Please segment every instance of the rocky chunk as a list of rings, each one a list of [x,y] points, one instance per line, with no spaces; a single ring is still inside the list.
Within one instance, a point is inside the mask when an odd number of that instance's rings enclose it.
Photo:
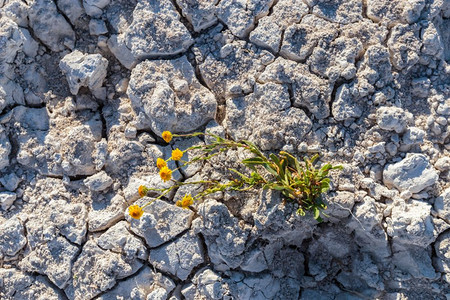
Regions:
[[[117,280],[127,277],[135,273],[142,267],[143,263],[137,260],[127,261],[125,257],[118,253],[113,252],[109,250],[104,250],[99,247],[94,240],[88,240],[84,245],[81,253],[73,264],[72,273],[72,277],[69,282],[69,285],[65,288],[65,292],[69,299],[74,300],[91,299],[114,286]]]
[[[294,24],[286,28],[284,35],[280,52],[281,55],[289,59],[300,62],[306,60],[311,54],[317,45],[325,46],[330,44],[338,35],[338,32],[333,24],[325,20],[312,15],[307,15],[302,20],[300,24]]]
[[[444,54],[444,48],[443,39],[441,35],[436,27],[433,22],[429,22],[421,29],[421,35],[422,45],[421,52],[428,55],[438,58],[442,58]]]
[[[204,236],[209,256],[212,262],[217,270],[227,270],[236,268],[242,263],[245,246],[249,232],[249,228],[242,228],[238,223],[238,219],[232,216],[225,205],[214,200],[208,200],[199,205],[198,212],[201,218],[195,219],[193,226],[194,232],[200,233]]]
[[[262,18],[258,21],[258,25],[250,34],[249,38],[251,42],[259,46],[267,48],[276,53],[280,50],[281,40],[285,29],[292,24],[299,23],[303,16],[308,13],[308,7],[302,0],[280,0],[273,6],[271,14]]]
[[[406,158],[399,162],[392,164],[386,166],[383,172],[383,181],[386,186],[397,188],[400,192],[409,191],[412,193],[418,193],[427,187],[434,185],[437,181],[439,177],[436,171],[426,156],[422,154],[407,154]]]
[[[56,4],[61,11],[69,19],[71,24],[75,25],[79,22],[80,18],[84,12],[84,9],[81,2],[77,1],[65,0],[58,0]]]
[[[402,70],[404,69],[408,70],[418,62],[419,60],[420,49],[422,45],[421,41],[419,36],[420,28],[417,24],[412,25],[408,25],[398,24],[391,29],[391,33],[390,37],[387,42],[388,47],[391,53],[391,60],[394,67],[398,70]]]
[[[145,266],[135,275],[119,282],[114,288],[99,296],[97,299],[101,300],[118,299],[123,297],[131,299],[136,296],[139,299],[168,299],[168,294],[176,287],[173,281],[160,273],[154,272],[149,266]]]
[[[223,299],[229,292],[229,288],[227,282],[217,273],[210,269],[202,269],[192,278],[191,283],[184,287],[181,292],[185,298],[190,299],[195,299],[203,297],[207,297],[207,299]]]
[[[71,270],[76,256],[78,255],[79,251],[78,247],[70,243],[62,235],[57,237],[54,237],[37,245],[20,261],[19,265],[22,270],[29,272],[35,272],[46,275],[55,285],[62,289],[66,287],[71,277]]]
[[[329,44],[323,45],[314,49],[311,55],[308,59],[308,64],[312,72],[330,79],[332,81],[334,81],[341,77],[349,80],[356,76],[356,69],[355,62],[357,58],[361,56],[363,48],[362,43],[356,38],[338,37]]]
[[[392,81],[392,66],[390,60],[390,54],[388,49],[380,45],[373,45],[368,48],[364,55],[360,66],[357,73],[358,80],[356,86],[360,97],[364,97],[373,93],[377,89],[381,89],[384,87],[389,85]]]
[[[444,273],[443,279],[444,278],[449,284],[450,282],[450,259],[448,255],[448,254],[450,250],[450,232],[446,232],[439,236],[434,245],[437,257],[435,260],[436,266],[438,271]]]
[[[363,4],[361,1],[355,0],[350,1],[346,0],[337,0],[339,1],[331,0],[326,1],[314,0],[307,0],[308,4],[312,7],[312,13],[331,22],[335,23],[344,24],[353,23],[358,21],[362,19],[363,8]]]
[[[87,15],[91,16],[92,17],[97,17],[101,16],[102,12],[102,9],[109,5],[110,1],[111,0],[83,0],[82,3]]]
[[[437,215],[441,218],[450,223],[450,188],[448,188],[445,190],[435,199],[434,204],[434,209],[437,211]]]
[[[61,59],[59,66],[62,72],[66,74],[66,78],[69,84],[70,90],[73,95],[78,94],[79,88],[83,86],[87,87],[94,92],[99,89],[102,85],[107,73],[108,61],[99,54],[84,54],[76,49],[75,51],[68,54]]]
[[[66,299],[65,295],[58,289],[44,276],[39,275],[37,276],[30,276],[14,268],[10,268],[6,269],[0,268],[0,297],[3,299],[42,299],[61,300]]]
[[[384,23],[389,24],[400,22],[414,23],[419,19],[421,12],[425,6],[425,0],[402,1],[403,0],[367,0],[367,17],[376,22],[380,22]]]
[[[106,172],[102,171],[98,173],[93,175],[86,178],[83,182],[88,188],[90,190],[94,192],[100,192],[105,190],[112,185],[113,181],[111,177],[110,177]]]
[[[60,176],[64,174],[71,176],[82,175],[91,175],[97,172],[98,148],[101,144],[102,134],[101,130],[102,126],[100,114],[87,111],[72,114],[66,117],[62,116],[62,111],[58,110],[54,110],[50,116],[46,108],[28,108],[19,106],[13,109],[13,118],[10,124],[14,126],[14,130],[19,146],[19,150],[17,154],[17,159],[20,164],[36,169],[39,173],[47,175]],[[50,121],[53,126],[49,126]]]
[[[401,133],[405,131],[409,122],[410,124],[412,120],[412,113],[406,112],[401,108],[397,107],[380,107],[376,112],[377,123],[380,128],[384,130],[390,131],[394,131],[397,133]]]
[[[0,183],[7,189],[5,190],[11,191],[11,192],[16,190],[19,184],[22,180],[22,179],[18,177],[15,173],[9,173],[11,174],[7,174],[0,178]]]
[[[361,117],[363,110],[363,105],[357,99],[353,94],[357,89],[354,84],[344,84],[338,88],[336,92],[335,100],[332,105],[332,114],[334,118],[338,121],[344,121],[351,118],[355,119]]]
[[[345,25],[341,25],[340,30],[340,37],[356,38],[367,48],[370,46],[382,44],[385,40],[387,36],[388,32],[387,28],[379,25],[367,19],[363,19],[363,20]]]
[[[88,214],[88,227],[91,232],[104,230],[110,227],[119,220],[123,218],[123,211],[126,209],[127,203],[124,198],[120,195],[112,195],[108,194],[104,196],[102,195],[97,196],[93,200],[91,204],[91,208]]]
[[[3,16],[5,16],[9,18],[14,22],[21,27],[27,27],[28,25],[28,13],[29,7],[28,3],[25,2],[20,0],[9,0],[7,1],[3,1],[5,2],[2,7],[2,1],[0,1],[0,7],[2,8],[2,12]]]
[[[127,25],[123,24],[119,25],[118,35],[112,35],[108,41],[108,45],[110,49],[116,57],[126,68],[131,69],[141,60],[164,56],[175,55],[186,51],[192,45],[193,40],[189,32],[180,20],[180,16],[170,0],[164,0],[160,1],[139,1],[133,12],[132,22]]]
[[[185,56],[178,59],[170,60],[145,61],[141,63],[132,71],[131,78],[127,92],[131,99],[133,107],[137,114],[144,113],[147,118],[149,126],[159,137],[163,131],[168,130],[172,132],[189,132],[194,130],[205,124],[215,116],[217,103],[213,94],[200,84],[195,75],[193,68]]]
[[[430,204],[416,200],[410,200],[407,204],[401,203],[394,204],[392,208],[391,217],[386,219],[388,235],[392,237],[394,243],[414,245],[424,248],[431,244],[436,238],[439,233],[435,228],[431,215],[430,215],[432,206]]]
[[[97,245],[101,248],[105,250],[110,250],[113,252],[122,254],[124,258],[127,262],[131,262],[137,259],[144,260],[148,259],[148,252],[142,240],[138,238],[134,235],[129,232],[129,222],[121,221],[110,228],[98,238]]]
[[[211,26],[217,22],[216,9],[215,5],[217,4],[219,0],[176,0],[176,2],[181,9],[183,16],[186,17],[189,22],[193,27],[195,32],[199,32]]]
[[[147,244],[151,248],[156,247],[172,239],[190,227],[191,220],[193,215],[192,211],[183,209],[160,200],[156,200],[145,208],[143,216],[138,220],[132,219],[127,212],[126,217],[131,224],[131,231],[137,235],[144,238]],[[145,197],[135,203],[141,206],[153,199]]]
[[[176,239],[176,240],[150,252],[149,261],[152,265],[161,270],[176,276],[176,277],[185,281],[195,267],[204,262],[202,251],[202,247],[200,239],[191,231]]]
[[[381,226],[381,222],[383,218],[383,213],[384,209],[383,204],[378,203],[372,198],[366,195],[362,202],[355,204],[353,211],[354,218],[350,219],[347,225],[350,230],[354,231],[355,237],[355,241],[363,250],[365,252],[371,253],[376,261],[381,262],[391,255],[391,250],[389,246],[388,237],[385,231]]]
[[[17,194],[13,192],[0,192],[0,202],[1,208],[5,211],[9,209],[13,204],[17,197]]]
[[[50,0],[30,0],[29,19],[29,23],[36,37],[52,50],[52,51],[57,52],[65,50],[66,48],[73,49],[75,42],[75,34],[71,26],[59,12],[54,2]]]
[[[267,15],[274,1],[272,0],[225,0],[220,2],[217,8],[217,15],[220,20],[225,23],[234,35],[240,38],[245,38],[254,27],[256,21],[262,17]]]
[[[293,95],[293,106],[296,107],[307,108],[317,119],[323,119],[330,115],[329,104],[331,100],[331,95],[333,88],[333,84],[311,73],[306,65],[300,63],[300,64],[279,57],[275,62],[267,66],[263,73],[258,77],[258,81],[264,83],[273,83],[282,84],[292,90]]]
[[[343,219],[344,219],[350,215],[353,207],[355,203],[355,197],[354,193],[346,191],[339,191],[326,203],[328,203],[327,207],[326,214],[330,216],[328,220],[332,222],[338,222]]]
[[[15,80],[17,76],[12,63],[19,51],[23,50],[23,46],[26,41],[26,37],[23,35],[23,31],[9,18],[1,16],[0,19],[0,45],[1,43],[0,52],[0,113],[7,105],[20,104],[24,104],[24,96],[22,88],[17,84]]]
[[[20,221],[17,217],[13,217],[0,225],[0,231],[3,233],[0,237],[0,259],[4,259],[4,256],[14,256],[25,246],[27,242],[26,238],[24,234],[24,227]]]
[[[0,126],[0,170],[1,170],[6,167],[9,166],[10,161],[9,160],[9,155],[11,151],[11,144],[8,138],[5,130],[3,126]]]
[[[256,143],[265,150],[281,148],[286,143],[290,143],[297,140],[302,140],[311,128],[311,121],[301,109],[290,107],[288,87],[279,84],[271,83],[264,84],[256,84],[254,93],[248,96],[232,98],[227,99],[227,110],[224,122],[224,126],[234,140],[248,139]],[[262,124],[256,127],[255,124]]]

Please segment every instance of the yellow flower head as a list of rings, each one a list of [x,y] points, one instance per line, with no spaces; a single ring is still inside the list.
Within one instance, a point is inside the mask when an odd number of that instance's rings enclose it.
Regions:
[[[129,214],[132,218],[136,219],[140,219],[141,218],[143,214],[143,210],[140,206],[136,205],[131,205],[128,210],[129,210]]]
[[[179,148],[176,148],[178,149],[172,150],[172,160],[177,161],[181,159],[183,155],[183,151],[179,150]]]
[[[165,160],[161,158],[158,158],[156,163],[158,168],[159,169],[160,169],[167,166],[167,164]]]
[[[176,204],[179,207],[184,208],[182,209],[186,209],[191,205],[192,205],[194,201],[191,195],[189,193],[182,198],[182,200],[177,201]]]
[[[172,139],[172,133],[169,131],[165,131],[162,133],[162,137],[166,143],[169,143]]]
[[[171,170],[166,166],[162,168],[161,167],[159,174],[162,180],[165,182],[171,179],[172,175],[172,170]]]
[[[140,196],[141,197],[142,197],[146,196],[149,190],[148,189],[146,186],[141,185],[140,187],[139,185],[138,192]]]

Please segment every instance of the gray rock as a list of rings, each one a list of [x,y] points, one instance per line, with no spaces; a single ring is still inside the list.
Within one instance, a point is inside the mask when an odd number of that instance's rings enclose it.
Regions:
[[[195,267],[204,262],[202,246],[199,238],[194,233],[190,231],[172,242],[150,252],[149,261],[152,265],[161,270],[176,276],[182,280],[186,280],[187,278]]]
[[[227,283],[220,275],[210,269],[203,269],[198,272],[192,279],[192,283],[184,288],[181,292],[187,299],[196,299],[202,297],[207,297],[207,299],[211,299],[218,300],[223,299],[229,292]]]
[[[59,236],[40,244],[35,247],[32,247],[32,251],[25,256],[20,262],[19,265],[22,270],[30,272],[35,272],[46,275],[55,285],[62,289],[65,288],[71,277],[71,271],[75,257],[79,254],[79,248],[70,243],[63,237]]]
[[[233,34],[241,38],[245,38],[254,27],[256,21],[262,17],[268,14],[274,0],[225,0],[220,2],[217,8],[217,15],[220,20],[226,24]]]
[[[444,274],[443,278],[448,282],[450,282],[450,260],[448,256],[448,254],[450,250],[450,232],[447,232],[442,234],[438,237],[434,246],[436,252],[437,258],[433,261],[436,263],[437,271],[444,273]]]
[[[311,122],[304,112],[300,109],[290,107],[289,95],[287,86],[273,83],[267,83],[265,84],[256,84],[254,93],[248,96],[232,98],[227,99],[227,110],[224,122],[224,126],[234,140],[238,140],[247,139],[256,143],[264,150],[281,148],[285,143],[289,143],[293,140],[302,140],[311,128]],[[254,127],[255,122],[262,125],[258,127]]]
[[[125,260],[129,262],[138,259],[143,260],[147,260],[148,256],[148,251],[143,241],[138,238],[134,235],[129,232],[129,225],[126,221],[121,221],[110,228],[98,238],[97,245],[101,248],[105,250],[110,250],[116,253],[120,253],[124,256]]]
[[[433,22],[429,22],[421,32],[421,37],[423,45],[420,51],[425,54],[435,56],[433,57],[439,58],[443,56],[444,51],[444,47],[441,35],[439,34],[438,30]]]
[[[422,144],[424,140],[424,138],[426,134],[423,130],[417,127],[409,127],[406,131],[402,138],[403,143],[407,145]]]
[[[97,17],[101,15],[102,13],[102,9],[106,7],[110,2],[110,0],[83,0],[83,6],[86,12],[86,14],[92,17]]]
[[[125,278],[137,272],[142,267],[143,263],[137,260],[128,261],[120,254],[108,250],[104,250],[97,246],[96,241],[90,240],[84,244],[84,245],[81,253],[73,264],[72,273],[73,275],[68,286],[64,289],[66,294],[69,299],[74,300],[91,299],[103,292],[113,287],[118,279]]]
[[[145,208],[143,216],[138,220],[132,219],[127,213],[126,218],[131,224],[131,231],[137,235],[144,238],[147,244],[151,248],[156,247],[172,239],[190,227],[191,220],[193,215],[192,211],[188,210],[172,205],[160,200],[156,200]],[[144,197],[135,204],[142,205],[153,199],[145,197]]]
[[[408,190],[412,193],[418,193],[428,186],[431,186],[436,183],[438,179],[438,175],[426,156],[422,154],[409,154],[402,161],[392,164],[386,166],[383,172],[383,181],[386,186],[396,188],[401,192]]]
[[[434,204],[434,209],[437,211],[437,215],[441,218],[450,223],[450,188],[448,188],[445,190],[435,199]]]
[[[250,43],[238,40],[230,41],[231,37],[229,32],[220,32],[221,25],[213,29],[210,35],[203,37],[205,39],[198,41],[205,44],[195,48],[196,58],[201,75],[209,89],[213,91],[216,96],[225,97],[246,94],[252,92],[258,74],[270,63],[274,60],[274,56],[266,50],[262,50]],[[210,45],[207,48],[203,45]]]
[[[335,100],[332,105],[332,113],[334,118],[338,121],[344,121],[350,118],[358,118],[362,115],[362,111],[361,104],[358,103],[352,93],[353,86],[349,86],[348,84],[344,84],[338,88],[336,92]]]
[[[367,3],[367,16],[372,20],[378,23],[380,21],[389,25],[400,21],[403,22],[413,23],[417,21],[419,17],[421,12],[425,5],[425,0],[415,0],[406,2],[399,0],[389,1],[391,0],[368,0]]]
[[[292,87],[293,97],[295,107],[306,107],[317,119],[323,119],[330,115],[329,104],[331,100],[331,95],[333,88],[333,84],[309,72],[308,66],[303,64],[299,64],[279,57],[275,62],[267,66],[262,74],[259,76],[258,81],[265,83],[269,83],[270,82]]]
[[[23,225],[17,217],[13,217],[0,225],[0,231],[3,233],[0,237],[0,258],[4,257],[5,255],[12,256],[16,255],[27,243],[27,239],[25,238]]]
[[[78,94],[79,88],[83,86],[88,87],[92,91],[98,90],[102,85],[107,73],[108,60],[104,58],[99,54],[84,54],[77,50],[76,50],[66,55],[60,62],[59,66],[61,70],[66,76],[72,94],[74,95]]]
[[[126,208],[127,204],[124,198],[120,195],[110,196],[112,195],[107,195],[104,197],[97,197],[92,201],[91,208],[88,214],[88,227],[91,232],[104,230],[110,227],[119,220],[123,218],[123,212]]]
[[[434,165],[436,169],[438,169],[440,171],[445,171],[450,169],[450,157],[446,156],[439,158]]]
[[[29,18],[29,23],[36,37],[53,51],[57,52],[65,50],[66,48],[73,49],[75,42],[75,34],[70,25],[62,15],[60,15],[54,2],[50,0],[35,0],[30,1]]]
[[[431,82],[429,78],[425,78],[421,77],[423,78],[417,78],[412,80],[411,85],[412,89],[411,90],[412,95],[417,96],[415,97],[425,98],[429,95]]]
[[[422,46],[419,36],[420,27],[416,25],[418,24],[410,25],[399,24],[394,26],[391,30],[391,35],[387,42],[388,47],[391,52],[391,60],[394,67],[399,70],[405,69],[408,70],[418,62],[419,60],[420,47]]]
[[[339,191],[327,201],[327,210],[324,212],[331,217],[328,218],[332,222],[338,222],[343,219],[347,218],[351,213],[353,207],[355,203],[355,197],[354,193],[345,191]]]
[[[283,31],[282,28],[275,23],[272,17],[268,16],[261,19],[258,23],[257,28],[250,33],[249,40],[256,45],[261,47],[266,48],[276,53],[279,51]]]
[[[10,19],[18,25],[22,27],[27,27],[28,25],[28,15],[29,5],[26,3],[19,0],[7,0],[3,5],[2,7],[1,2],[3,2],[4,1],[0,1],[0,7],[2,8],[2,14]]]
[[[99,19],[91,19],[89,23],[89,30],[91,35],[99,35],[104,34],[108,32],[108,30],[104,21]]]
[[[17,194],[13,192],[0,192],[0,202],[1,208],[5,211],[9,209],[13,204],[17,197]]]
[[[140,272],[133,276],[119,282],[114,288],[99,296],[97,299],[101,300],[118,299],[123,297],[131,299],[168,299],[168,294],[176,287],[173,281],[167,277],[157,272],[153,272],[151,268],[145,265]],[[161,297],[156,297],[155,292],[162,293]]]
[[[390,131],[394,131],[398,133],[401,133],[405,131],[407,126],[413,116],[410,113],[406,112],[402,109],[397,107],[380,107],[376,113],[377,123],[380,128],[384,130]]]
[[[410,200],[407,204],[403,203],[399,204],[394,204],[392,208],[391,217],[386,220],[387,226],[387,234],[392,237],[393,242],[399,244],[415,245],[424,248],[431,244],[437,238],[437,233],[431,215],[431,205],[422,201]]]
[[[150,61],[146,61],[140,64],[133,69],[127,92],[137,113],[143,112],[147,118],[148,125],[159,137],[163,131],[167,130],[173,132],[189,132],[194,130],[203,125],[215,116],[217,103],[213,94],[200,84],[196,77],[193,69],[185,56],[180,58],[168,61],[164,60]]]
[[[18,177],[17,176],[15,173],[10,173],[0,178],[0,181],[3,186],[9,191],[15,191],[22,180],[22,179]]]
[[[12,148],[10,142],[2,125],[1,127],[0,140],[0,170],[10,165],[9,156]],[[6,184],[1,183],[4,185]]]
[[[80,1],[62,0],[58,0],[56,4],[58,7],[70,21],[73,25],[78,23],[80,18],[84,12],[84,9],[81,2]]]
[[[170,0],[165,0],[154,2],[139,1],[133,12],[132,22],[119,30],[119,34],[108,44],[114,54],[124,66],[130,69],[134,67],[138,61],[149,58],[154,58],[162,56],[175,55],[185,51],[192,45],[193,40],[189,32],[181,22],[180,17],[174,6]]]
[[[389,49],[378,44],[374,45],[369,46],[363,57],[362,61],[357,73],[358,82],[356,86],[358,90],[358,94],[363,97],[373,93],[376,88],[380,89],[392,83],[392,67],[390,57]]]
[[[405,246],[405,247],[394,244],[393,247],[393,251],[392,264],[396,266],[400,270],[416,278],[421,278],[434,280],[440,277],[437,273],[432,263],[431,256],[431,250],[421,246],[409,245]]]
[[[113,182],[112,178],[111,178],[106,172],[102,171],[98,173],[88,177],[82,181],[87,186],[89,190],[96,192],[100,192],[103,191],[111,186]]]
[[[210,1],[206,0],[176,0],[176,2],[181,9],[183,16],[186,17],[190,24],[192,24],[194,31],[199,32],[211,26],[217,22],[216,9],[215,5],[218,3],[218,0],[214,0]]]
[[[64,294],[43,276],[30,276],[14,268],[10,268],[6,269],[0,268],[0,297],[6,299],[15,299],[32,300],[37,299],[60,300],[66,299]]]
[[[242,229],[238,224],[238,219],[232,216],[225,205],[214,200],[207,200],[199,206],[198,211],[201,218],[195,220],[193,224],[193,228],[196,233],[200,233],[204,236],[209,256],[216,269],[221,270],[226,270],[237,267],[241,264],[243,259],[242,255],[245,250],[245,245],[249,233],[248,229]]]
[[[314,8],[312,8],[312,13],[318,16],[335,23],[344,24],[353,23],[358,21],[362,19],[363,5],[360,1],[353,0],[351,1],[344,0],[332,1],[327,1],[311,0],[307,3]]]

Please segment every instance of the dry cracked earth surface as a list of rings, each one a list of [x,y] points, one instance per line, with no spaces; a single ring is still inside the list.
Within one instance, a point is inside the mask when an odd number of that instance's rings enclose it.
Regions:
[[[0,299],[172,299],[450,299],[450,0],[0,0]],[[140,221],[129,218],[127,206],[146,203],[152,197],[138,198],[137,187],[142,184],[163,188],[155,163],[157,157],[169,157],[172,150],[206,142],[200,138],[176,139],[168,146],[160,137],[163,130],[181,133],[205,130],[237,140],[250,139],[268,153],[286,150],[299,156],[321,153],[321,161],[344,165],[344,171],[332,175],[332,188],[326,195],[329,217],[319,224],[311,216],[297,217],[293,204],[281,202],[280,194],[255,190],[244,194],[218,193],[195,205],[196,212],[175,207],[174,202],[186,193],[198,194],[199,188],[185,186],[147,207]],[[173,174],[176,179],[186,181],[206,179],[229,180],[229,167],[246,154],[231,149],[207,163],[192,165]]]

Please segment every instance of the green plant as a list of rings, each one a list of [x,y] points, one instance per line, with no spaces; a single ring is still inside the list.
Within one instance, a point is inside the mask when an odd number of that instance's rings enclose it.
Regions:
[[[305,157],[302,162],[288,152],[280,151],[278,155],[271,153],[267,156],[254,144],[248,140],[237,141],[229,140],[213,134],[199,132],[183,135],[172,134],[166,131],[162,134],[165,141],[169,143],[173,137],[192,137],[202,135],[208,136],[213,142],[191,147],[183,151],[177,149],[172,151],[172,157],[165,160],[158,158],[157,165],[160,170],[160,178],[165,181],[172,180],[175,184],[165,189],[149,188],[145,186],[140,186],[138,191],[141,197],[146,196],[149,191],[156,191],[161,192],[159,196],[141,207],[134,205],[130,211],[132,217],[138,219],[142,216],[143,208],[155,200],[164,196],[174,189],[184,185],[202,184],[206,187],[203,191],[194,196],[185,195],[182,200],[177,201],[177,206],[188,208],[194,202],[202,199],[210,194],[225,190],[246,191],[255,188],[269,189],[280,191],[284,198],[289,201],[298,203],[297,214],[304,216],[306,211],[311,211],[318,222],[322,221],[321,214],[325,215],[322,210],[327,208],[322,198],[322,194],[328,190],[330,186],[329,171],[335,169],[342,169],[342,166],[333,166],[328,163],[316,169],[315,164],[319,155],[315,155],[310,158]],[[204,180],[193,182],[180,182],[172,179],[171,175],[174,170],[170,170],[167,166],[167,161],[174,160],[181,162],[177,170],[196,161],[208,160],[222,152],[234,148],[243,148],[250,152],[253,156],[240,162],[249,170],[249,174],[245,174],[235,169],[228,169],[237,176],[225,183],[214,180]],[[200,154],[187,161],[182,160],[183,154],[193,150],[200,150]]]

